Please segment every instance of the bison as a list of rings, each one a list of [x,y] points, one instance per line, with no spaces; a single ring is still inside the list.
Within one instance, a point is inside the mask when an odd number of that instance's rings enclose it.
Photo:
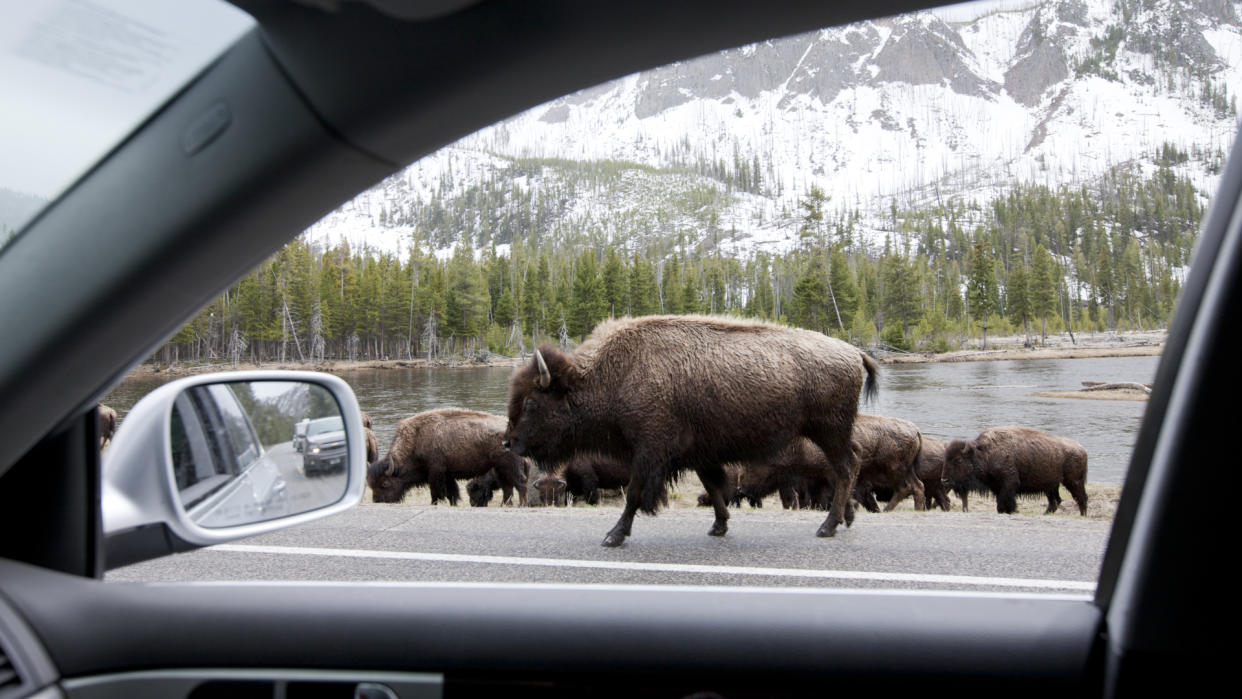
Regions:
[[[945,472],[952,487],[962,500],[963,510],[967,510],[967,493],[972,492],[983,493],[990,492],[996,496],[998,513],[1011,514],[1016,511],[1016,494],[1046,494],[1048,502],[1046,514],[1056,512],[1061,502],[1059,487],[1064,484],[1075,501],[1082,515],[1087,513],[1087,496],[1085,488],[1087,469],[1087,453],[1079,442],[1027,427],[1007,426],[986,429],[973,440],[954,440],[945,447]]]
[[[467,495],[472,507],[486,507],[491,501],[496,489],[502,489],[502,505],[508,505],[512,503],[513,488],[503,486],[495,468],[470,480],[467,484]],[[519,492],[519,501],[529,505],[529,495],[523,500],[522,494],[526,491],[530,469],[529,462],[523,458],[521,470],[521,482],[518,488]]]
[[[446,499],[455,506],[460,497],[456,480],[478,477],[495,468],[500,487],[508,489],[519,488],[520,503],[525,504],[521,459],[501,445],[506,421],[502,417],[472,410],[446,408],[420,413],[399,422],[391,445],[385,456],[368,467],[367,478],[375,502],[399,502],[412,486],[429,484],[432,504]]]
[[[536,487],[540,493],[540,497],[546,504],[567,505],[571,495],[575,501],[582,501],[590,505],[598,505],[601,497],[600,491],[606,489],[624,489],[630,482],[630,467],[628,463],[606,455],[592,452],[577,453],[567,462],[556,468],[553,473],[545,475],[536,481]],[[667,493],[661,493],[661,503],[667,506]]]
[[[922,447],[916,465],[916,474],[923,484],[925,496],[925,508],[930,510],[934,503],[946,512],[952,510],[945,485],[945,451],[946,445],[943,441],[923,435],[922,440]]]
[[[943,441],[922,435],[922,445],[915,467],[916,474],[923,485],[924,493],[924,509],[930,509],[935,505],[946,511],[950,511],[951,507],[948,497],[945,482],[944,455],[945,445]],[[876,500],[890,501],[895,491],[891,488],[875,487],[868,491],[856,488],[855,495],[859,502],[872,511],[878,511]]]
[[[811,508],[829,510],[835,489],[832,470],[822,451],[807,439],[798,439],[773,456],[760,462],[742,465],[738,476],[737,501],[746,500],[753,506],[759,507],[765,497],[775,492],[779,494],[782,505],[785,509]],[[852,503],[846,507],[844,521],[849,525],[854,521]]]
[[[868,511],[876,512],[880,511],[872,491],[878,487],[893,491],[885,511],[892,511],[906,496],[913,496],[916,510],[923,510],[925,493],[923,484],[916,474],[916,465],[921,449],[922,438],[918,429],[913,423],[897,418],[859,414],[855,420],[852,436],[852,445],[860,464],[855,496]]]
[[[636,511],[655,514],[667,483],[683,470],[694,469],[711,497],[716,519],[707,534],[722,537],[727,531],[724,462],[750,462],[776,453],[798,437],[807,437],[824,452],[838,487],[830,512],[816,534],[832,537],[843,518],[858,468],[849,439],[862,388],[870,397],[876,390],[877,363],[853,346],[818,333],[760,322],[701,316],[655,316],[604,320],[575,352],[565,353],[545,344],[529,363],[516,369],[511,379],[506,442],[515,453],[546,463],[568,460],[578,451],[596,451],[630,463],[625,510],[602,544],[619,547],[630,534]]]
[[[116,430],[118,419],[116,411],[112,408],[101,403],[97,404],[97,419],[100,438],[100,446],[101,448],[110,442]]]
[[[569,504],[566,480],[555,474],[544,474],[531,483],[527,501],[533,506],[549,506],[564,507]]]
[[[366,445],[366,461],[368,465],[374,463],[378,458],[378,443],[375,435],[372,429],[372,421],[370,417],[366,412],[362,412],[361,416],[364,429],[364,434]]]

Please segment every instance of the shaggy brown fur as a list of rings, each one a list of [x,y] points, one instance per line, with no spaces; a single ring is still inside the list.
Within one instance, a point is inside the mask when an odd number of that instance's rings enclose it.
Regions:
[[[118,419],[116,411],[110,407],[100,403],[97,407],[97,416],[100,438],[100,446],[101,448],[110,442],[116,430]]]
[[[787,509],[816,509],[829,510],[834,491],[830,466],[820,449],[807,439],[799,439],[770,458],[748,464],[728,464],[725,472],[732,474],[735,488],[730,504],[738,507],[744,499],[753,507],[762,507],[762,500],[773,493],[778,493],[783,507]],[[850,525],[853,520],[852,506],[847,506],[845,521]],[[711,503],[701,496],[700,505],[706,505]]]
[[[505,489],[519,488],[519,499],[525,504],[525,489],[522,485],[522,460],[501,445],[506,421],[502,417],[472,410],[448,408],[419,413],[398,423],[392,444],[384,457],[369,466],[367,476],[375,502],[399,502],[409,488],[428,483],[433,504],[445,498],[454,506],[461,497],[455,480],[482,476],[492,469],[496,470],[499,485]]]
[[[925,509],[925,493],[922,481],[917,477],[915,469],[921,446],[921,434],[913,423],[897,418],[859,414],[854,422],[852,445],[860,464],[855,496],[868,511],[880,511],[871,492],[875,488],[891,489],[893,493],[884,511],[892,511],[906,496],[914,496],[916,511]]]
[[[925,507],[930,510],[934,503],[946,512],[952,510],[945,485],[945,463],[944,458],[946,445],[943,441],[923,435],[921,452],[916,463],[916,474],[923,484],[925,496]]]
[[[378,458],[378,444],[377,439],[372,430],[372,420],[366,412],[362,412],[361,417],[363,426],[366,445],[366,461],[368,465],[374,463]]]
[[[1046,513],[1055,513],[1061,502],[1059,487],[1064,484],[1075,501],[1082,515],[1087,513],[1087,494],[1085,488],[1087,469],[1087,453],[1080,443],[1031,428],[1008,426],[987,429],[973,440],[953,440],[945,448],[945,472],[952,486],[962,500],[963,510],[967,510],[967,492],[992,492],[996,496],[998,513],[1011,514],[1017,510],[1015,495],[1044,493],[1049,501]]]
[[[569,506],[567,485],[564,479],[554,474],[546,474],[533,481],[530,494],[528,496],[528,502],[533,506],[550,507],[548,506],[562,507]]]
[[[568,460],[576,451],[596,451],[632,463],[624,513],[602,543],[617,547],[629,536],[636,511],[655,514],[663,488],[683,470],[694,469],[711,496],[716,519],[708,534],[720,536],[727,532],[724,462],[750,462],[770,456],[801,436],[812,440],[827,456],[837,482],[849,484],[837,491],[831,511],[817,534],[831,537],[842,520],[858,467],[848,441],[864,382],[869,396],[875,389],[876,362],[851,345],[815,332],[758,322],[699,316],[657,316],[603,321],[584,344],[568,355],[545,345],[529,364],[516,369],[511,380],[507,440],[514,451],[543,463]]]

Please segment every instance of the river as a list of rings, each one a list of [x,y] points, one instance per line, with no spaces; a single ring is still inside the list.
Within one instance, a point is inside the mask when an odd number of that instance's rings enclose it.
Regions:
[[[1083,381],[1121,381],[1150,382],[1154,377],[1159,357],[1114,358],[1000,361],[887,365],[881,368],[879,399],[859,407],[862,412],[900,417],[915,423],[926,434],[943,440],[972,437],[987,427],[1014,424],[1037,428],[1082,442],[1089,455],[1088,482],[1116,485],[1123,482],[1146,402],[1043,398],[1032,395],[1038,391],[1077,390]],[[343,372],[338,374],[352,386],[363,410],[372,416],[381,453],[385,453],[398,420],[423,410],[454,406],[505,414],[510,368],[440,368],[436,369],[378,369]],[[102,401],[115,408],[122,417],[139,398],[168,380],[154,375],[125,379]]]

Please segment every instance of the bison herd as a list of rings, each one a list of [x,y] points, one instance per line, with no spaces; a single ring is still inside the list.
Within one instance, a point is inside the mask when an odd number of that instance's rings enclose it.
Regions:
[[[757,504],[775,492],[786,508],[819,508],[828,512],[816,535],[833,536],[840,523],[853,523],[855,502],[872,512],[886,499],[888,511],[910,496],[916,509],[949,508],[948,489],[957,493],[965,511],[970,492],[995,494],[999,513],[1014,513],[1018,494],[1045,494],[1050,513],[1060,505],[1059,487],[1065,486],[1085,516],[1087,452],[1076,442],[1024,427],[995,427],[972,439],[940,443],[906,420],[857,413],[861,394],[869,399],[877,391],[877,363],[852,345],[814,332],[758,322],[709,317],[656,316],[605,320],[577,350],[566,353],[545,345],[511,377],[507,417],[456,408],[426,411],[400,421],[387,454],[369,465],[367,479],[375,502],[399,502],[411,487],[428,485],[432,502],[460,500],[457,480],[470,479],[466,489],[472,505],[487,505],[498,487],[507,503],[515,490],[521,504],[564,505],[571,499],[598,504],[601,490],[621,488],[625,495],[625,509],[602,543],[617,547],[630,535],[636,512],[655,513],[667,500],[668,486],[692,470],[705,487],[698,503],[714,508],[711,536],[727,533],[728,505]]]

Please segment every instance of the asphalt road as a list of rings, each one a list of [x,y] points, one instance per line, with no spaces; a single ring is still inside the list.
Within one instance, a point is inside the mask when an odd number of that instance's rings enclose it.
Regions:
[[[339,500],[345,491],[347,483],[347,474],[345,469],[330,473],[307,476],[302,471],[303,455],[295,450],[289,441],[269,447],[265,453],[276,466],[281,475],[285,480],[292,511],[301,512],[326,506]]]
[[[703,509],[676,509],[636,519],[632,537],[620,549],[604,549],[599,543],[620,514],[617,507],[530,508],[494,507],[482,508],[365,503],[348,512],[304,526],[110,571],[108,581],[176,581],[263,580],[665,585],[919,589],[1090,596],[1109,536],[1110,522],[1067,515],[998,515],[992,512],[925,512],[859,513],[852,529],[841,528],[835,538],[821,539],[813,534],[825,515],[820,511],[734,510],[726,538],[707,537],[712,513]]]

